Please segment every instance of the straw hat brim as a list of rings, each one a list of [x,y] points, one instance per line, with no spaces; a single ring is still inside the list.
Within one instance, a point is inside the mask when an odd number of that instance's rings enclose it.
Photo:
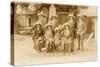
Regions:
[[[49,26],[53,27],[53,25],[49,23],[44,26],[47,28]]]
[[[63,26],[63,27],[67,26],[71,26],[70,25],[69,23],[65,23]]]
[[[34,26],[41,25],[40,23],[36,23],[35,25],[34,23]]]
[[[34,26],[38,25],[42,25],[43,24],[39,21],[37,21],[34,25]]]
[[[47,17],[47,15],[45,14],[36,14],[39,16]]]
[[[51,21],[54,17],[55,18],[57,19],[59,17],[56,15],[51,17],[50,18]]]

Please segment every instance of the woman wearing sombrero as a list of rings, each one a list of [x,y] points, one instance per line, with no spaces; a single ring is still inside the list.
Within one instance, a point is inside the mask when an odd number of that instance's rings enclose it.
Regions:
[[[33,49],[34,47],[37,51],[38,49],[38,52],[41,52],[41,48],[45,47],[44,46],[44,33],[41,22],[37,21],[34,25],[33,38],[32,38],[35,43],[34,42]]]
[[[50,23],[46,24],[45,28],[46,26],[45,34],[45,38],[46,42],[45,47],[46,45],[47,52],[51,52],[54,51],[54,34],[53,27],[51,23]]]

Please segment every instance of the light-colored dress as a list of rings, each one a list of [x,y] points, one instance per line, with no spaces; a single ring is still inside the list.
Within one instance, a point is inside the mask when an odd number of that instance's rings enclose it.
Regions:
[[[62,49],[61,41],[62,37],[61,38],[61,33],[56,33],[54,38],[54,42],[57,49],[60,49],[58,48]]]
[[[63,48],[68,48],[63,45],[69,45],[67,44],[71,45],[72,41],[72,32],[69,30],[63,30],[63,36],[61,40],[61,45],[62,43]]]
[[[48,47],[48,44],[51,44],[54,40],[53,35],[54,37],[54,35],[52,30],[46,30],[45,34],[46,44],[45,46]]]

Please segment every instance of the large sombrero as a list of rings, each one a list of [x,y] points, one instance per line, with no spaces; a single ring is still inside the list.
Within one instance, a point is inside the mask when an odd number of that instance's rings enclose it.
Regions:
[[[47,28],[49,26],[53,27],[53,24],[49,22],[50,23],[48,23],[44,26]]]
[[[49,9],[49,20],[51,20],[53,18],[57,18],[58,16],[56,12],[56,9],[54,4],[51,4],[51,5]]]
[[[64,23],[63,25],[63,29],[65,26],[70,26],[70,24],[68,23]]]
[[[42,25],[41,21],[38,20],[34,25],[34,26],[41,25]]]

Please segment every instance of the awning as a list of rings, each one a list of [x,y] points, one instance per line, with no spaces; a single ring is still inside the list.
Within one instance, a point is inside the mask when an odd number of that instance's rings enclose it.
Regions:
[[[97,7],[93,6],[90,7],[86,8],[88,9],[80,9],[80,13],[81,15],[92,16],[97,16]]]

